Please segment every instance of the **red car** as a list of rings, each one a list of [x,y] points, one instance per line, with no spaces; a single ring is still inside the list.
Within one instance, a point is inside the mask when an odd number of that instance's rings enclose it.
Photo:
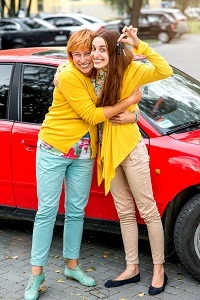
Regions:
[[[140,103],[141,115],[138,123],[150,156],[150,165],[154,195],[162,218],[165,234],[166,255],[172,254],[175,248],[181,262],[196,278],[200,280],[200,86],[198,81],[174,68],[174,75],[167,79],[159,81],[143,86],[143,98]],[[40,126],[52,101],[53,79],[57,66],[66,59],[65,48],[29,48],[0,51],[0,163],[1,167],[0,176],[0,216],[5,217],[33,220],[37,207],[36,183],[35,174],[35,160],[37,137]],[[119,221],[111,195],[105,196],[103,186],[97,187],[96,173],[95,170],[86,214],[85,227],[97,230],[119,232]],[[142,219],[138,216],[139,229],[142,237],[147,237],[147,230]],[[64,207],[62,194],[57,222],[63,222]],[[148,63],[147,59],[142,59],[143,63]]]

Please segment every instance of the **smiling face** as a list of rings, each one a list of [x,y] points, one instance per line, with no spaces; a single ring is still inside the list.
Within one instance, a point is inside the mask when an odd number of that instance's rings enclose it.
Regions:
[[[109,57],[108,52],[107,45],[105,41],[102,37],[96,37],[93,39],[92,46],[91,55],[94,65],[95,68],[98,69],[104,69],[106,72],[109,61]]]
[[[91,73],[93,68],[93,64],[90,51],[89,49],[77,49],[76,51],[72,52],[72,58],[73,62],[76,67],[77,68],[84,74],[89,76]]]

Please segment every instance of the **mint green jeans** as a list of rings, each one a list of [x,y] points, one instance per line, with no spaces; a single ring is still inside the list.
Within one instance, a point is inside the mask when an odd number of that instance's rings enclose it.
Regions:
[[[62,189],[63,181],[65,184],[65,216],[63,236],[63,258],[78,259],[79,257],[82,236],[84,219],[84,211],[87,204],[91,185],[93,167],[94,163],[94,159],[69,159],[57,156],[37,147],[36,166],[37,185],[38,203],[38,210],[35,218],[33,231],[31,257],[31,264],[35,266],[45,266],[47,262],[49,252],[52,240],[54,227],[59,206],[60,197]]]

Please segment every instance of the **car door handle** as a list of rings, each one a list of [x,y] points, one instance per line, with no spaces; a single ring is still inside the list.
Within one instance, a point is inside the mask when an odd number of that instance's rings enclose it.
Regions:
[[[23,140],[20,142],[26,146],[24,147],[28,147],[35,148],[37,147],[37,141],[33,140]]]

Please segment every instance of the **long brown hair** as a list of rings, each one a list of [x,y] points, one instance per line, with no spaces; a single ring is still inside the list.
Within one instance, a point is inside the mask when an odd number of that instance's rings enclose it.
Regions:
[[[100,98],[97,103],[97,106],[112,106],[117,103],[121,96],[122,84],[123,80],[124,72],[133,59],[133,52],[127,48],[124,44],[120,43],[119,45],[118,41],[120,34],[116,31],[111,30],[107,30],[96,34],[95,37],[101,37],[105,40],[109,57],[109,62],[107,68],[107,75],[104,84],[103,92]]]

